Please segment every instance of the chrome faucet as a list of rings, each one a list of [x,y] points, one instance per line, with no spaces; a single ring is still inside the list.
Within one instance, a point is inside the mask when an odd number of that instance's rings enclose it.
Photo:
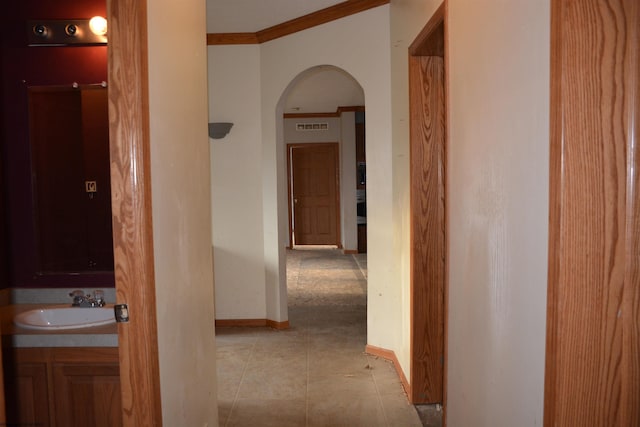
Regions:
[[[96,290],[93,298],[90,294],[86,294],[81,290],[75,290],[68,294],[73,298],[72,307],[80,307],[89,308],[102,307],[105,305],[104,294],[102,290]]]

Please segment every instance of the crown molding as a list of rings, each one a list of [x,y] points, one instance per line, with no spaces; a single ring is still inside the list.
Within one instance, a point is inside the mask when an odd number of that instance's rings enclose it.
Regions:
[[[258,44],[259,42],[256,33],[207,33],[207,45],[228,45],[251,44]]]
[[[335,5],[303,16],[259,31],[255,33],[207,33],[207,45],[259,44],[330,22],[341,18],[362,12],[383,5],[388,4],[391,0],[349,0]]]

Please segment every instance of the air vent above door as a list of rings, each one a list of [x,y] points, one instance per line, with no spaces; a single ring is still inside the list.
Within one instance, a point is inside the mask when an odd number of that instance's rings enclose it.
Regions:
[[[329,128],[329,124],[325,122],[326,123],[296,123],[296,131],[327,131]]]

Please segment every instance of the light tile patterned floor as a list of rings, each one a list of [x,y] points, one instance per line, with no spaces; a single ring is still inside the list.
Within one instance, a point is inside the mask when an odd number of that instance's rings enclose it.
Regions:
[[[343,255],[340,250],[288,250],[287,265],[290,329],[281,332],[265,328],[217,328],[218,397],[220,426],[284,427],[289,426],[325,426],[374,427],[378,426],[419,427],[421,423],[414,407],[409,404],[393,365],[385,360],[363,353],[366,343],[366,256]]]

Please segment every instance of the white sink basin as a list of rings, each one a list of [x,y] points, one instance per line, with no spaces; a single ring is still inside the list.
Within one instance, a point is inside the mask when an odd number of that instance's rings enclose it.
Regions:
[[[33,329],[48,330],[61,330],[68,329],[85,328],[115,323],[114,309],[110,307],[92,308],[64,307],[65,308],[53,308],[35,309],[21,313],[14,317],[14,323],[21,327]]]

